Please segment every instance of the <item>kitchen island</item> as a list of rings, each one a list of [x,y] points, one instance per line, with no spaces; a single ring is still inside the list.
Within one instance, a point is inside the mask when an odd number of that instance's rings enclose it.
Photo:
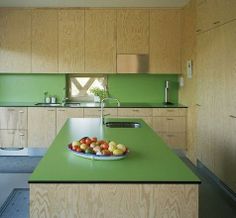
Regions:
[[[198,217],[198,186],[200,181],[184,163],[169,149],[158,135],[140,119],[109,119],[109,121],[135,121],[141,123],[141,128],[108,128],[101,124],[100,119],[94,118],[73,118],[68,120],[55,139],[44,158],[41,161],[29,179],[30,187],[30,217],[128,217]],[[77,156],[67,149],[69,143],[85,136],[95,136],[99,139],[103,139],[112,140],[124,144],[129,148],[130,152],[125,159],[114,161],[103,161],[83,159]]]

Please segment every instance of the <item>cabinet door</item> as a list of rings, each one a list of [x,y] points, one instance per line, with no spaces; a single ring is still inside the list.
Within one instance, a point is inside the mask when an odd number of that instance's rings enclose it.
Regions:
[[[1,8],[0,11],[0,72],[4,73],[9,72],[18,72],[22,73],[22,72],[26,73],[31,71],[31,10],[17,9],[5,9]]]
[[[158,132],[185,132],[186,130],[186,121],[185,117],[153,117],[153,128]]]
[[[59,13],[59,34],[58,32],[59,38],[59,72],[84,72],[84,10],[60,10]]]
[[[168,73],[172,74],[181,73],[181,10],[161,10],[155,9],[157,10],[151,10],[150,15],[150,72],[155,73]]]
[[[121,117],[152,117],[152,109],[150,108],[118,108],[118,116]]]
[[[117,10],[117,53],[120,54],[148,54],[149,52],[149,10],[145,10],[124,9],[120,10]]]
[[[5,148],[13,147],[16,148],[20,148],[27,147],[27,131],[25,130],[0,130],[0,147]]]
[[[55,137],[56,131],[56,112],[54,108],[35,108],[32,107],[28,108],[28,146],[31,147],[49,147]]]
[[[65,123],[68,118],[83,118],[83,108],[64,108],[62,109],[57,109],[57,133],[59,132],[62,127]]]
[[[12,130],[16,130],[16,129],[20,130],[27,129],[27,108],[9,107],[0,107],[0,129],[3,129],[8,130],[6,129]]]
[[[58,11],[49,9],[36,9],[32,11],[32,72],[58,72]]]
[[[154,108],[153,111],[153,116],[175,116],[173,117],[178,116],[185,116],[187,115],[186,111],[187,113],[187,109],[185,108]]]
[[[186,149],[186,134],[184,133],[175,133],[157,132],[170,147],[176,149]]]
[[[115,21],[116,15],[114,10],[90,9],[85,10],[85,72],[101,72],[114,73],[116,70],[116,40]]]

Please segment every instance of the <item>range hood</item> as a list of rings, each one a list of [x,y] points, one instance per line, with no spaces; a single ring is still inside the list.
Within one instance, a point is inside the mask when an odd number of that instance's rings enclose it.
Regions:
[[[117,73],[148,73],[149,69],[149,55],[147,54],[117,54]]]

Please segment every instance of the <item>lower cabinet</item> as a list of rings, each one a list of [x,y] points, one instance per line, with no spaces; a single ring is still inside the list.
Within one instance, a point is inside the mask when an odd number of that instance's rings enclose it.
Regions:
[[[20,148],[27,147],[27,130],[0,130],[0,147],[5,148]]]
[[[53,140],[54,140],[56,133],[56,109],[54,108],[49,108],[29,107],[28,110],[28,147],[49,147]]]
[[[157,134],[159,134],[163,139],[171,148],[180,149],[186,149],[186,115],[187,109],[185,108],[175,108],[171,109],[155,108],[153,110],[153,128]]]
[[[59,132],[62,127],[65,123],[68,118],[83,118],[83,108],[58,108],[57,111],[57,120],[56,125],[57,133]]]

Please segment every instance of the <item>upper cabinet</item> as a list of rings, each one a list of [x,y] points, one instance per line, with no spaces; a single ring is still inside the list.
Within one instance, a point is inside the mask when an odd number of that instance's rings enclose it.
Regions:
[[[197,0],[197,23],[196,32],[202,32],[210,29],[223,24],[232,20],[236,19],[236,1],[234,0]]]
[[[85,10],[85,72],[98,72],[105,73],[103,72],[110,73],[116,71],[116,15],[115,10],[91,9],[87,9],[89,10]]]
[[[120,54],[148,54],[149,52],[149,10],[126,9],[121,9],[123,10],[117,10],[117,53]]]
[[[59,10],[59,30],[58,34],[59,40],[59,72],[84,72],[84,9],[77,10]]]
[[[32,11],[32,72],[58,72],[58,11],[49,9],[36,9]]]
[[[155,73],[173,74],[177,74],[181,73],[181,26],[182,10],[174,9],[163,10],[163,9],[150,10],[150,63],[149,61],[150,72]]]
[[[13,72],[18,72],[23,73],[31,71],[31,11],[23,9],[0,9],[0,73]]]

